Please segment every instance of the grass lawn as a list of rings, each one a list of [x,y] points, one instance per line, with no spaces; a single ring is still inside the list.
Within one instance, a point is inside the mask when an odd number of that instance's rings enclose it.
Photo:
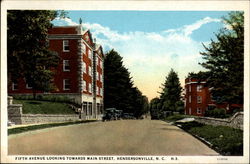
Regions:
[[[13,103],[16,104],[23,104],[23,114],[75,114],[75,111],[67,104],[55,102],[44,101],[30,100],[14,100]]]
[[[230,127],[222,126],[218,126],[206,125],[198,123],[194,121],[193,122],[179,123],[177,123],[181,125],[181,128],[190,133],[197,136],[204,138],[204,139],[212,144],[212,148],[219,152],[220,154],[225,155],[236,155],[240,156],[243,155],[243,131],[238,129],[235,129]]]
[[[20,127],[16,128],[8,129],[8,135],[20,133],[28,131],[41,129],[54,127],[61,126],[71,125],[76,124],[87,123],[91,122],[95,122],[97,120],[86,120],[82,121],[69,122],[59,123],[51,123],[47,124],[33,125],[24,127]]]

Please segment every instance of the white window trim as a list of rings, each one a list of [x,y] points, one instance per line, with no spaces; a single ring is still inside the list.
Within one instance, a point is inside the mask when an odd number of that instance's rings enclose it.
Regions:
[[[202,85],[197,85],[197,92],[201,92],[202,90]]]
[[[83,82],[83,91],[87,91],[87,83],[84,79]]]
[[[98,96],[99,92],[99,88],[100,87],[96,86],[96,93]]]
[[[15,85],[18,86],[18,84],[14,82],[12,82],[12,90],[15,91],[13,90],[17,90],[19,89],[15,89]]]
[[[198,107],[197,110],[197,114],[201,114],[201,108]]]
[[[100,73],[96,72],[96,80],[99,80],[99,74]]]
[[[65,45],[66,47],[65,42],[67,41],[68,43],[68,47],[69,45],[69,40],[64,40],[63,41],[63,52],[69,52],[71,50],[65,50]]]
[[[65,88],[65,81],[70,79],[63,79],[63,90],[70,90],[70,88]]]
[[[90,59],[92,59],[92,50],[90,49],[88,49],[88,54]]]
[[[27,83],[26,85],[26,89],[32,89],[32,87],[30,87]]]
[[[202,96],[197,96],[197,103],[200,103],[198,104],[202,103]]]
[[[69,72],[71,70],[69,69],[65,69],[66,64],[65,66],[66,61],[67,61],[69,65],[69,60],[63,60],[63,71],[65,72]]]
[[[89,93],[92,93],[92,86],[90,82],[88,88],[89,86],[88,90],[89,88]]]
[[[83,53],[86,54],[86,49],[87,49],[85,44],[83,42]]]
[[[87,73],[87,66],[85,62],[83,62],[83,72],[86,73]]]
[[[100,95],[103,96],[103,90],[104,89],[100,88]]]
[[[90,65],[89,67],[88,73],[91,77],[92,73],[92,69]]]

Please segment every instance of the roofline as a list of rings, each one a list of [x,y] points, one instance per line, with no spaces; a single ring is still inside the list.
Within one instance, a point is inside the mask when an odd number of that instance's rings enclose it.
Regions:
[[[81,25],[76,25],[72,26],[74,25],[70,26],[54,26],[53,24],[52,28],[66,28],[79,27]]]

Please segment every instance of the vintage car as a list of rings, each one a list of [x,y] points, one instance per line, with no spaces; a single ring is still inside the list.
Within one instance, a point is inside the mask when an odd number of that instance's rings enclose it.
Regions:
[[[106,110],[105,108],[104,114],[102,120],[105,121],[116,120],[117,118],[116,110],[118,109],[115,108],[107,108]]]

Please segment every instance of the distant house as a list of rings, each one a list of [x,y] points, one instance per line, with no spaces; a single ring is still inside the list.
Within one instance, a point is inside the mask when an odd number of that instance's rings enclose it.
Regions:
[[[206,110],[211,110],[215,108],[224,108],[227,113],[233,112],[231,111],[235,108],[242,108],[243,105],[241,104],[235,104],[221,103],[219,104],[214,101],[210,93],[210,89],[206,85],[206,81],[195,78],[186,78],[185,81],[185,114],[187,115],[204,116]]]
[[[50,29],[49,30],[49,49],[58,53],[60,57],[60,61],[58,66],[53,80],[56,87],[56,89],[50,93],[44,93],[40,92],[39,94],[48,94],[58,96],[67,96],[73,100],[77,103],[82,105],[82,112],[86,119],[96,118],[99,119],[103,111],[103,92],[104,94],[103,85],[103,64],[104,56],[102,46],[95,43],[92,38],[91,34],[89,30],[83,30],[82,24],[77,26],[56,26]],[[8,88],[8,92],[10,95],[21,94],[32,94],[32,86],[28,86],[22,78],[17,82],[13,82]]]

